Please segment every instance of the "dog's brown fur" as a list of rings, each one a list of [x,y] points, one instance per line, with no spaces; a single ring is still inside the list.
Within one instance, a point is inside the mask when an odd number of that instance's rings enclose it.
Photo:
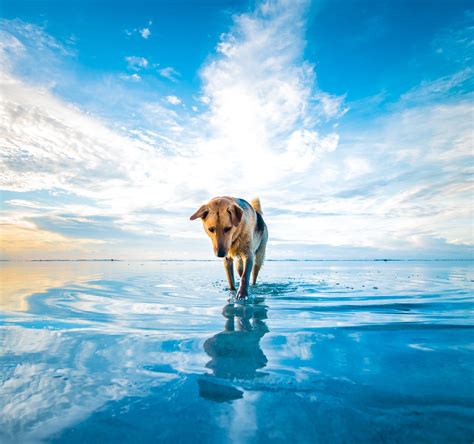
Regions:
[[[241,279],[237,295],[238,299],[248,297],[248,288],[252,271],[252,285],[256,283],[258,274],[263,264],[268,236],[268,231],[262,217],[262,211],[259,199],[254,199],[250,204],[244,200],[225,196],[214,198],[206,204],[202,205],[190,218],[189,220],[202,219],[205,232],[211,238],[214,252],[219,257],[223,257],[228,282],[231,290],[235,290],[235,284],[233,266],[234,259],[236,259],[237,270]]]

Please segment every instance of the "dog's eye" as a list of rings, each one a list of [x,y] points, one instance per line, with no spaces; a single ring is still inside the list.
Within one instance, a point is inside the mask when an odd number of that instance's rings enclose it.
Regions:
[[[208,232],[214,233],[215,232],[215,228],[213,227],[212,227],[208,229],[210,231]]]
[[[229,232],[230,231],[232,227],[226,227],[225,229],[224,227],[224,232]]]

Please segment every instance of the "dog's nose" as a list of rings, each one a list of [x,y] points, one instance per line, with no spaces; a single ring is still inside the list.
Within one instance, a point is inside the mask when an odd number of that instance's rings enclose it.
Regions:
[[[217,258],[218,257],[222,258],[226,256],[226,252],[223,250],[218,250],[217,254]]]

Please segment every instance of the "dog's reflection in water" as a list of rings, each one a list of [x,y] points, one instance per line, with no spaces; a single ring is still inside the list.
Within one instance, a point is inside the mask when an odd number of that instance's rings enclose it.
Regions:
[[[236,399],[243,397],[243,391],[225,383],[222,379],[239,380],[251,379],[265,375],[260,370],[266,366],[267,359],[260,346],[260,340],[269,330],[264,320],[267,318],[267,306],[260,304],[239,305],[229,304],[224,307],[222,312],[225,319],[224,330],[205,341],[204,349],[211,359],[205,366],[212,371],[214,378],[207,377],[198,381],[199,385],[200,395],[205,398],[220,402]]]

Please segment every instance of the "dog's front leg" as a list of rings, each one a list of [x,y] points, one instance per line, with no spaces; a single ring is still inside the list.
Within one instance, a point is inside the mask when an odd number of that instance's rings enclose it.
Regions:
[[[235,289],[234,270],[233,263],[233,259],[229,257],[225,257],[224,260],[224,265],[228,282],[230,289],[230,290],[234,291]]]
[[[240,282],[239,288],[237,294],[237,298],[242,299],[247,297],[251,271],[254,263],[254,258],[252,254],[248,256],[243,258],[243,271]]]

